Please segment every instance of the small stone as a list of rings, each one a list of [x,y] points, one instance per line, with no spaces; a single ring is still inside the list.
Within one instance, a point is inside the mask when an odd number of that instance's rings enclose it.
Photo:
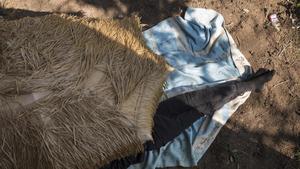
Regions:
[[[245,13],[249,13],[250,11],[248,9],[244,8],[243,11]]]

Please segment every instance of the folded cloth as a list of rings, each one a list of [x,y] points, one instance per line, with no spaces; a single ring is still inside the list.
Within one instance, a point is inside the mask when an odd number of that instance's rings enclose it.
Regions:
[[[224,27],[224,20],[222,15],[212,10],[199,8],[188,8],[185,14],[184,19],[180,17],[170,18],[165,20],[143,33],[149,48],[153,50],[156,54],[162,55],[175,70],[168,76],[165,92],[165,97],[171,97],[180,94],[219,84],[238,78],[244,78],[251,74],[251,70],[250,65],[243,55],[238,49],[232,38]],[[145,154],[145,161],[141,163],[130,166],[129,169],[146,169],[170,167],[180,166],[187,167],[195,166],[208,148],[222,127],[229,118],[248,97],[251,92],[247,92],[230,101],[217,110],[211,112],[212,116],[205,116],[199,119],[177,137],[158,150],[148,151]]]

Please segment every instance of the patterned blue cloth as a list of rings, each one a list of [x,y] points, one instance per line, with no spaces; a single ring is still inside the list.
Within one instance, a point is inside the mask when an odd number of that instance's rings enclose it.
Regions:
[[[184,18],[179,17],[175,17],[167,19],[143,33],[144,37],[149,48],[166,59],[169,64],[175,69],[169,76],[164,91],[166,97],[170,97],[190,91],[196,90],[204,87],[208,85],[212,86],[227,81],[246,76],[251,73],[249,63],[237,48],[232,38],[224,27],[224,18],[218,13],[212,10],[197,8],[188,8]],[[224,105],[221,109],[216,111],[212,117],[203,117],[194,123],[177,137],[158,150],[146,152],[146,159],[144,162],[130,166],[129,169],[147,169],[179,166],[188,167],[195,166],[213,141],[221,128],[232,114],[248,97],[250,93],[250,91]]]

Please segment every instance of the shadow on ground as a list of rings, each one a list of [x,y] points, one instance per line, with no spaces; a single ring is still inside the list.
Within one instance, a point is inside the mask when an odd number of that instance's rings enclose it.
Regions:
[[[260,132],[250,132],[244,128],[239,131],[234,131],[226,126],[220,131],[220,133],[215,141],[204,156],[199,162],[198,169],[216,169],[214,168],[222,169],[274,169],[296,169],[300,167],[296,159],[293,159],[277,151],[271,147],[262,144],[262,139],[267,136]],[[294,142],[298,139],[293,136],[289,136]],[[279,135],[277,137],[285,137]]]
[[[82,13],[87,16],[92,17],[100,17],[121,18],[132,15],[137,15],[141,18],[141,22],[150,26],[152,26],[162,20],[171,16],[179,15],[182,9],[186,8],[187,0],[138,0],[140,1],[132,0],[69,0],[53,1],[41,0],[37,1],[27,0],[20,2],[17,0],[9,0],[11,1],[0,0],[0,7],[1,5],[1,1],[4,1],[2,6],[6,8],[14,8],[27,10],[38,11],[62,13]]]
[[[84,3],[92,5],[98,8],[100,8],[106,11],[108,11],[112,9],[119,11],[120,11],[119,16],[123,15],[127,16],[132,14],[136,14],[141,17],[142,23],[152,25],[168,17],[176,15],[180,13],[181,9],[186,7],[186,0],[138,0],[140,1],[132,0],[124,0],[116,1],[106,0],[102,1],[92,0],[76,0],[80,3]]]

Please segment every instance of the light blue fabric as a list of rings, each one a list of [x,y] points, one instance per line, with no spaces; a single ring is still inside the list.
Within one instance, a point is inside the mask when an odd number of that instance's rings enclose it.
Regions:
[[[251,73],[244,67],[251,66],[237,48],[228,32],[223,28],[224,20],[220,14],[212,10],[197,8],[188,8],[184,18],[178,17],[166,19],[157,25],[143,33],[144,37],[149,48],[153,50],[156,54],[163,56],[167,61],[175,70],[169,76],[164,90],[166,97],[171,97],[185,92],[199,89],[207,85],[214,85]],[[214,113],[213,117],[204,117],[200,119],[174,139],[158,150],[146,152],[146,160],[142,163],[130,166],[129,169],[147,169],[169,167],[179,166],[188,167],[195,166],[213,141],[221,128],[236,109],[246,100],[250,93],[247,93],[226,104],[219,110]]]

